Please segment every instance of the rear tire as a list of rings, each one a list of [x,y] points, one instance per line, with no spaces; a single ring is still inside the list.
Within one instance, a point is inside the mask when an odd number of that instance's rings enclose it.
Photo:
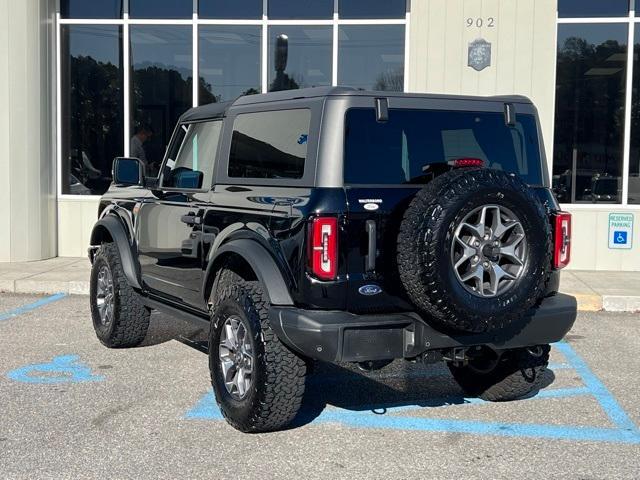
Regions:
[[[142,303],[139,296],[128,283],[124,274],[118,249],[114,243],[103,243],[95,254],[92,266],[90,282],[90,302],[93,325],[97,336],[101,343],[110,348],[122,348],[138,346],[145,339],[149,325],[150,312]]]
[[[534,393],[544,387],[544,381],[549,359],[550,345],[542,345],[536,347],[516,349],[505,352],[498,360],[493,368],[487,369],[487,363],[485,359],[472,360],[466,366],[457,366],[452,363],[447,364],[455,380],[467,395],[480,398],[489,401],[508,401],[518,399]]]
[[[478,333],[500,330],[515,324],[531,308],[535,307],[544,294],[551,274],[551,227],[545,208],[530,188],[516,176],[497,170],[464,168],[445,173],[431,181],[415,196],[404,215],[397,241],[398,267],[401,282],[409,299],[432,325],[449,331]],[[515,217],[511,223],[502,223],[501,215],[506,212]],[[469,220],[477,211],[482,211],[481,221]],[[485,285],[495,286],[494,292],[485,292]],[[464,256],[455,253],[460,247],[464,244]],[[491,221],[484,219],[485,212],[490,212]],[[460,237],[462,226],[465,236],[463,241]],[[481,282],[473,287],[468,282]],[[515,254],[516,247],[522,250]]]
[[[289,425],[296,416],[301,406],[305,385],[306,366],[305,361],[282,344],[272,329],[268,318],[269,304],[259,282],[247,280],[231,270],[225,268],[221,273],[216,286],[211,323],[209,349],[209,364],[212,384],[217,401],[223,415],[230,425],[243,432],[257,433],[283,429]],[[227,340],[236,336],[235,342]]]

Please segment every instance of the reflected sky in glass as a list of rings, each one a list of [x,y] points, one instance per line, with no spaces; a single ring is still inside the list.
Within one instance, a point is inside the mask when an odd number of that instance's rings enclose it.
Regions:
[[[331,19],[333,16],[333,10],[334,4],[333,0],[269,0],[268,5],[268,17],[274,19]]]
[[[199,74],[202,80],[200,86],[199,103],[203,104],[215,101],[222,101],[231,100],[242,94],[259,93],[261,86],[260,76],[261,38],[261,26],[242,26],[202,25],[199,29]]]
[[[558,16],[562,18],[573,17],[578,18],[585,17],[627,16],[629,12],[629,0],[558,0]]]
[[[205,18],[228,19],[258,19],[262,18],[263,10],[263,0],[236,0],[232,1],[226,0],[199,0],[199,18]]]
[[[60,0],[60,12],[61,18],[72,18],[76,19],[80,18],[89,19],[113,19],[122,18],[122,14],[123,0],[102,0],[98,2],[91,2],[84,0]]]
[[[130,61],[132,66],[131,83],[131,135],[135,133],[140,126],[149,125],[153,130],[153,136],[144,146],[149,162],[159,166],[173,129],[180,115],[192,106],[192,27],[180,25],[132,25],[130,29],[131,47]]]
[[[191,0],[129,0],[129,17],[134,18],[165,19],[191,19],[193,14],[193,4]],[[91,3],[97,3],[92,1]]]
[[[404,25],[343,25],[339,27],[338,80],[339,85],[347,85],[362,89],[402,91],[404,82]]]
[[[332,75],[332,26],[269,26],[269,91],[331,85]],[[276,63],[275,59],[278,37],[280,37],[282,45],[287,45],[279,50],[286,53],[286,64],[284,70],[276,70]]]
[[[406,13],[406,0],[339,0],[339,17],[346,19],[379,19],[404,18]]]

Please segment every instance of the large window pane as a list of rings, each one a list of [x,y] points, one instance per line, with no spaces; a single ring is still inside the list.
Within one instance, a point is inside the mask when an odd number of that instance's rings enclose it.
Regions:
[[[200,25],[199,30],[199,74],[200,78],[199,99],[199,104],[230,100],[245,94],[259,93],[261,86],[260,76],[261,38],[261,26],[242,26]]]
[[[102,25],[62,25],[60,52],[61,59],[62,173],[62,194],[103,194],[111,182],[111,165],[114,157],[123,155],[123,74],[121,62],[121,49],[122,35],[120,26]]]
[[[339,28],[339,52],[338,83],[342,85],[348,85],[363,89],[402,91],[404,86],[404,25],[377,25],[373,26],[359,25],[346,25]]]
[[[554,142],[553,187],[560,202],[620,202],[622,168],[627,30],[627,25],[612,24],[568,25],[558,26],[555,135]]]
[[[331,19],[333,16],[333,0],[268,0],[268,17],[274,19]]]
[[[331,85],[332,73],[331,65],[332,59],[332,26],[270,26],[269,31],[269,90],[272,91]]]
[[[130,0],[129,12],[130,18],[170,19],[192,18],[193,12],[193,4],[191,0]]]
[[[146,25],[132,25],[130,29],[131,47],[131,134],[131,149],[142,144],[143,156],[142,160],[147,164],[149,175],[157,172],[173,129],[180,115],[192,106],[192,26]]]
[[[588,17],[628,16],[629,11],[629,0],[558,0],[558,13],[559,17],[572,18]]]
[[[339,0],[339,17],[349,19],[397,18],[404,18],[406,13],[406,0]]]
[[[123,4],[122,0],[102,0],[98,2],[90,2],[86,0],[60,0],[60,13],[62,18],[76,18],[92,19],[115,18],[122,18]]]
[[[263,0],[199,0],[199,18],[205,18],[228,19],[261,19],[263,12]]]
[[[634,46],[633,78],[631,120],[631,138],[629,168],[629,182],[628,203],[633,204],[640,204],[640,57],[640,25],[635,25],[635,36],[636,42]]]

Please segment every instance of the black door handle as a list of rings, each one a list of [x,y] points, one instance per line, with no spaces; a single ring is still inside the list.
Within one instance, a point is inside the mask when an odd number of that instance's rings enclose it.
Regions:
[[[189,225],[200,225],[202,222],[202,217],[198,216],[196,216],[195,212],[189,212],[189,213],[181,216],[181,221],[186,224]]]

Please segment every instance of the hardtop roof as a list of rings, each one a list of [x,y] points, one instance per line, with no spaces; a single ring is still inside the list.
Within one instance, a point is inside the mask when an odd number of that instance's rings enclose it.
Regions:
[[[180,118],[180,123],[186,123],[224,117],[231,106],[249,105],[299,99],[335,96],[353,96],[419,98],[425,99],[440,99],[474,101],[492,101],[506,103],[532,103],[527,97],[518,95],[482,96],[397,92],[360,90],[351,87],[338,86],[334,87],[316,87],[293,90],[289,90],[241,96],[232,101],[214,103],[192,108],[183,114]]]

